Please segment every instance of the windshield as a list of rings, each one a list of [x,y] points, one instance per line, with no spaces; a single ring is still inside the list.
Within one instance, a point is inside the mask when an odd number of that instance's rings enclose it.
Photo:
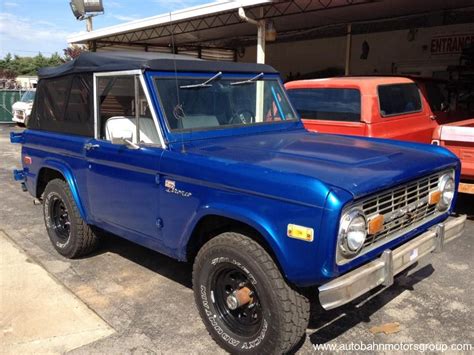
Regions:
[[[35,91],[26,91],[23,95],[20,100],[22,102],[33,102],[34,100],[35,95]]]
[[[231,126],[248,126],[267,123],[273,123],[293,120],[297,120],[297,116],[289,103],[281,83],[276,79],[261,79],[261,76],[251,76],[245,79],[237,78],[222,78],[220,73],[206,77],[192,78],[176,77],[156,78],[155,82],[168,127],[171,131],[184,130],[206,130],[224,128]]]

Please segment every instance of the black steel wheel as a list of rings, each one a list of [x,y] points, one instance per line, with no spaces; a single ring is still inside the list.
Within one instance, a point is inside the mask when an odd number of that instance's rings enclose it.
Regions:
[[[53,229],[56,234],[57,238],[65,243],[67,242],[70,236],[70,223],[68,210],[64,202],[59,195],[53,195],[50,202],[49,207],[49,212],[51,219]]]
[[[236,333],[242,336],[251,336],[258,333],[262,328],[263,324],[262,306],[259,299],[257,290],[243,271],[235,265],[230,263],[219,265],[217,272],[212,275],[211,288],[215,298],[215,303],[217,314],[230,329],[234,329]],[[235,294],[244,290],[248,290],[250,301],[235,308],[230,303],[229,299],[236,299]]]
[[[89,253],[97,247],[99,242],[98,236],[94,233],[92,229],[81,217],[68,185],[64,180],[58,179],[54,179],[49,182],[46,187],[43,196],[43,209],[46,228],[51,242],[57,251],[62,255],[68,258],[74,258]]]
[[[231,353],[266,354],[279,354],[291,351],[304,335],[309,319],[309,301],[297,290],[288,285],[270,255],[257,242],[246,236],[238,233],[226,232],[212,239],[201,248],[195,260],[193,270],[193,285],[196,304],[208,331],[214,340],[223,348]]]

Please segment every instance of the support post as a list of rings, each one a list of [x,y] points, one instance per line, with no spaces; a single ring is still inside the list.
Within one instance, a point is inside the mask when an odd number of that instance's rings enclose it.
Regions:
[[[86,28],[87,32],[89,32],[93,31],[93,25],[92,16],[88,16],[86,19]]]
[[[257,26],[258,31],[257,36],[257,63],[265,64],[265,43],[266,25],[266,21],[263,19],[258,21],[254,19],[247,17],[245,10],[241,7],[238,11],[239,16],[242,20]],[[261,18],[263,16],[263,7],[260,11]]]
[[[259,20],[257,26],[258,30],[257,47],[257,63],[265,64],[265,54],[266,38],[265,40],[266,32],[266,21],[264,20]]]
[[[257,26],[258,30],[257,53],[257,63],[265,64],[265,60],[266,30],[266,20],[259,20]],[[263,122],[264,118],[264,81],[257,81],[256,86],[256,113],[255,118],[256,122]]]
[[[350,70],[351,52],[352,36],[351,29],[352,31],[352,26],[353,25],[349,24],[347,26],[346,45],[345,67],[345,74],[346,76],[350,75]]]
[[[258,20],[253,19],[246,16],[245,11],[241,6],[238,11],[239,17],[243,20],[247,22],[257,26],[257,63],[264,64],[265,60],[266,22],[264,19]],[[256,97],[255,122],[263,122],[264,98],[264,82],[260,80],[256,82]],[[260,18],[263,18],[263,7],[260,10]]]

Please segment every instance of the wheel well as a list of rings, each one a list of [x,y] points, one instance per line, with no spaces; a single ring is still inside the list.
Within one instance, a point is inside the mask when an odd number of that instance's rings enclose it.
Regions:
[[[253,227],[243,222],[233,219],[217,215],[208,215],[200,220],[194,229],[187,246],[187,260],[192,262],[203,245],[213,238],[225,232],[238,232],[250,238],[256,242],[268,252],[284,276],[284,274],[274,252],[260,232]]]
[[[65,181],[65,179],[62,173],[57,170],[56,170],[49,168],[41,168],[39,172],[37,180],[36,195],[37,198],[41,198],[42,195],[47,185],[51,180],[56,179],[61,179]]]

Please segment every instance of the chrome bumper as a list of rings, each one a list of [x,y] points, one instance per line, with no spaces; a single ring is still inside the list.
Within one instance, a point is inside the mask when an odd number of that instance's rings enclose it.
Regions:
[[[351,301],[380,285],[389,286],[393,284],[394,276],[406,269],[413,264],[426,255],[432,252],[442,252],[444,244],[462,235],[466,220],[466,215],[457,217],[451,217],[424,233],[393,250],[385,250],[381,257],[341,276],[319,287],[319,299],[323,308],[327,310],[338,307]]]

